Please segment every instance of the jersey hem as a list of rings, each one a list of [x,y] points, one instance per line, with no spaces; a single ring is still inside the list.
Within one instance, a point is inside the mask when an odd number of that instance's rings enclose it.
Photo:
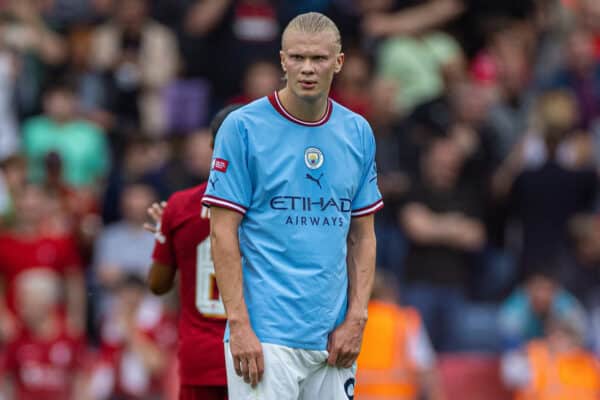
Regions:
[[[326,343],[324,344],[318,344],[313,342],[309,343],[301,343],[279,339],[273,338],[263,337],[259,337],[259,341],[262,343],[283,346],[288,347],[294,349],[298,349],[316,351],[325,351],[327,347]],[[229,342],[229,337],[223,341],[227,343]]]
[[[360,217],[369,215],[374,213],[383,208],[384,204],[382,199],[379,199],[374,203],[368,206],[357,209],[352,211],[351,213],[351,217]]]

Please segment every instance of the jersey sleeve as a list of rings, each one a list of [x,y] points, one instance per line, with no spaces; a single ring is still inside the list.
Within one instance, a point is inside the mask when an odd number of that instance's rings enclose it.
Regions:
[[[365,158],[360,185],[353,199],[351,217],[358,217],[365,216],[375,212],[383,207],[383,201],[377,185],[377,170],[375,160],[375,154],[376,146],[373,132],[365,120],[363,129],[364,131],[364,146]]]
[[[210,174],[207,189],[202,199],[203,204],[207,206],[215,206],[227,208],[242,214],[245,214],[250,204],[252,193],[252,186],[248,167],[247,144],[245,133],[241,126],[241,122],[232,114],[226,118],[217,134]]]
[[[167,205],[164,209],[160,224],[159,232],[155,236],[155,241],[152,256],[154,261],[160,264],[169,266],[176,269],[175,251],[173,244],[173,232],[171,228],[173,224],[175,206],[175,202],[173,196],[167,201]]]

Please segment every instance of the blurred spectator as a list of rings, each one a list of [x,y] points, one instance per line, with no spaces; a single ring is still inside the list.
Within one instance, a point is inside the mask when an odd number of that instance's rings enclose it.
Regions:
[[[365,18],[363,28],[367,35],[376,37],[385,36],[416,36],[439,29],[447,23],[461,14],[464,10],[464,2],[461,0],[429,0],[420,2],[410,1],[399,2],[409,4],[396,13],[372,13]]]
[[[567,36],[565,52],[565,65],[551,80],[547,86],[551,88],[560,88],[568,90],[574,94],[579,112],[578,117],[578,127],[584,129],[590,129],[594,121],[600,117],[600,60],[595,56],[594,37],[590,31],[576,26]]]
[[[77,98],[69,85],[60,83],[47,89],[44,96],[44,114],[40,116],[31,118],[26,121],[23,128],[23,151],[27,158],[29,176],[36,182],[43,182],[48,178],[45,160],[48,153],[55,152],[59,157],[62,164],[61,178],[66,184],[75,188],[97,185],[106,176],[110,160],[109,151],[104,133],[95,125],[77,118],[76,112],[77,106]]]
[[[16,307],[16,283],[20,275],[28,270],[36,268],[45,268],[60,275],[64,296],[61,300],[63,305],[62,309],[66,315],[67,327],[72,335],[81,334],[85,317],[85,291],[79,254],[70,237],[47,236],[40,232],[40,226],[47,212],[46,203],[43,192],[39,187],[29,184],[20,190],[15,197],[15,217],[11,225],[6,228],[0,235],[0,281],[2,281],[0,299],[0,334],[4,340],[13,336],[20,323],[15,319]]]
[[[42,12],[47,2],[32,0],[8,0],[2,3],[0,13],[3,18],[0,22],[2,48],[9,49],[16,57],[16,83],[16,102],[20,116],[26,116],[34,114],[38,109],[41,90],[50,80],[47,75],[53,72],[66,61],[68,55],[66,45],[62,37],[52,30],[42,16]]]
[[[367,96],[371,79],[371,67],[369,61],[365,55],[355,50],[345,51],[345,57],[343,69],[336,77],[334,86],[330,95],[333,99],[346,107],[368,119],[370,110],[370,98],[371,93]]]
[[[488,194],[490,178],[500,162],[501,156],[498,151],[499,133],[485,122],[490,103],[481,87],[474,84],[467,80],[452,84],[448,89],[448,101],[453,122],[448,133],[454,138],[461,148],[465,157],[465,164],[463,168],[463,179],[468,180],[471,185],[476,186],[481,185],[481,193],[485,198]]]
[[[18,151],[19,145],[18,127],[16,117],[16,110],[14,106],[14,96],[16,76],[18,72],[17,59],[11,51],[7,49],[0,39],[0,162]]]
[[[276,64],[266,61],[258,61],[249,65],[244,75],[243,82],[242,93],[229,100],[228,104],[246,104],[257,99],[271,94],[281,87],[281,79],[282,73]]]
[[[524,400],[569,399],[587,400],[597,399],[600,395],[600,366],[597,359],[583,347],[583,341],[585,334],[585,322],[573,314],[562,314],[557,316],[552,316],[548,322],[547,333],[544,339],[532,341],[525,346],[521,354],[516,353],[504,360],[502,367],[502,375],[507,386],[516,389],[515,400]]]
[[[330,16],[336,23],[340,31],[343,38],[344,47],[351,48],[361,48],[368,52],[372,51],[376,41],[373,37],[364,34],[361,23],[367,15],[378,14],[385,14],[396,10],[403,5],[408,3],[406,1],[386,0],[331,0],[329,8],[326,14]],[[415,2],[408,0],[409,4]]]
[[[540,265],[549,267],[553,265],[560,267],[558,279],[569,288],[576,284],[577,277],[574,270],[574,254],[569,245],[567,226],[569,219],[576,214],[590,209],[594,206],[597,186],[597,177],[592,162],[588,135],[576,132],[577,107],[567,92],[547,92],[539,99],[536,115],[539,135],[534,134],[528,135],[506,160],[495,176],[495,190],[498,195],[508,194],[511,214],[522,224],[523,241],[520,251],[521,272],[526,275],[528,266]]]
[[[218,1],[196,0],[186,14],[184,25],[186,33],[182,44],[189,75],[207,77],[213,85],[214,102],[213,109],[218,107],[232,97],[239,93],[245,72],[253,62],[266,60],[277,64],[281,26],[277,16],[276,2],[271,0],[242,0],[236,1],[228,0]],[[210,60],[205,54],[211,54]]]
[[[0,162],[0,229],[5,225],[10,224],[14,216],[15,200],[16,193],[25,186],[26,178],[26,163],[25,158],[19,155],[14,155]]]
[[[574,296],[560,286],[556,279],[542,270],[533,272],[521,287],[517,288],[502,304],[499,314],[499,327],[502,338],[502,345],[505,351],[509,351],[517,349],[533,339],[538,339],[544,336],[544,328],[550,316],[566,316],[575,315],[583,319],[585,318],[585,312],[582,306]]]
[[[102,216],[105,224],[114,222],[122,218],[121,207],[122,192],[127,185],[134,183],[142,183],[149,186],[162,198],[167,198],[170,194],[168,180],[173,178],[169,176],[168,165],[171,154],[169,144],[162,140],[155,140],[140,134],[129,138],[120,149],[123,153],[119,158],[119,162],[114,163],[111,170],[102,202]]]
[[[205,128],[191,133],[186,136],[181,146],[181,150],[176,154],[181,154],[181,156],[172,160],[166,168],[165,175],[169,193],[189,188],[207,180],[209,175],[212,158],[211,144],[212,140],[212,136],[209,129]]]
[[[525,133],[528,127],[529,119],[529,100],[528,83],[531,74],[530,67],[532,61],[527,46],[526,34],[520,29],[519,21],[505,18],[495,18],[488,22],[485,47],[473,58],[470,67],[470,74],[475,84],[479,86],[485,93],[484,101],[490,103],[486,118],[485,124],[497,133],[497,152],[503,160],[515,144]]]
[[[144,400],[162,400],[163,385],[167,382],[162,381],[163,374],[170,366],[166,363],[172,358],[168,355],[175,349],[177,333],[173,318],[168,315],[158,299],[148,296],[144,282],[141,278],[135,275],[124,275],[115,287],[115,303],[103,322],[101,332],[101,356],[93,369],[90,387],[90,393],[94,399],[101,400],[115,399]]]
[[[482,212],[480,197],[472,187],[466,186],[460,182],[460,172],[464,161],[464,157],[458,144],[450,137],[432,138],[422,158],[420,179],[411,189],[406,204],[400,211],[400,221],[409,240],[409,248],[406,260],[405,286],[403,290],[406,303],[417,308],[422,316],[436,348],[448,349],[454,334],[458,317],[465,305],[467,284],[473,267],[472,254],[482,249],[486,241],[486,234],[481,220]]]
[[[369,319],[364,332],[362,347],[357,363],[357,384],[354,395],[358,398],[368,400],[382,400],[392,398],[400,400],[414,400],[419,399],[440,400],[444,398],[435,368],[435,354],[417,311],[409,307],[400,307],[396,304],[398,297],[393,285],[394,279],[390,276],[377,272],[372,294],[368,309]]]
[[[183,13],[182,28],[179,39],[184,63],[184,73],[186,77],[200,77],[207,78],[210,82],[215,96],[222,99],[235,95],[238,88],[236,88],[237,82],[229,82],[228,75],[225,70],[224,60],[226,59],[226,45],[230,38],[230,20],[233,0],[210,1],[204,0],[195,0],[187,4]],[[211,57],[206,57],[205,54],[211,54]]]
[[[420,104],[438,97],[444,92],[445,80],[454,80],[462,74],[464,63],[463,53],[459,45],[452,37],[440,31],[433,31],[414,37],[402,36],[390,38],[384,41],[378,49],[377,60],[377,74],[384,78],[395,80],[399,88],[396,100],[396,108],[408,112]]]
[[[62,174],[62,161],[56,152],[50,152],[45,156],[46,181],[43,187],[48,209],[42,229],[47,234],[52,236],[71,235],[76,239],[81,247],[87,249],[91,244],[100,227],[98,196],[97,189],[90,186],[74,189],[64,182]]]
[[[130,184],[125,187],[121,196],[121,208],[123,220],[109,225],[102,231],[97,240],[94,253],[95,258],[94,265],[96,276],[99,284],[104,288],[112,289],[128,275],[135,275],[141,278],[146,276],[148,267],[151,263],[151,257],[154,241],[153,236],[144,230],[142,226],[146,219],[146,206],[157,200],[156,195],[152,188],[143,184]]]
[[[392,81],[376,78],[371,82],[367,97],[370,110],[368,117],[377,142],[376,157],[378,172],[378,185],[386,206],[379,212],[375,216],[376,233],[378,238],[377,245],[377,261],[378,265],[394,273],[397,277],[401,277],[406,244],[398,224],[397,211],[415,176],[407,165],[411,163],[413,158],[417,157],[414,146],[410,141],[401,119],[394,105],[394,98],[396,91],[396,84]]]
[[[123,0],[115,3],[114,18],[94,32],[90,54],[90,64],[92,68],[104,74],[108,81],[108,86],[113,88],[112,100],[108,108],[116,113],[123,128],[142,127],[144,131],[155,134],[164,134],[165,118],[163,110],[161,106],[161,90],[174,79],[178,69],[179,57],[176,39],[171,31],[148,17],[147,0]]]
[[[577,253],[578,259],[583,265],[591,267],[600,264],[600,220],[596,214],[579,214],[570,219],[569,224],[569,232],[572,238],[575,242],[575,249]]]
[[[592,325],[591,326],[592,343],[596,353],[600,355],[600,242],[600,221],[597,214],[580,214],[569,220],[569,230],[577,256],[579,273],[582,284],[578,288],[585,304],[590,313]]]
[[[589,29],[593,36],[594,46],[594,53],[597,60],[600,60],[600,5],[597,1],[591,0],[581,0],[581,5],[580,20],[583,26],[587,29]]]
[[[13,399],[25,400],[78,399],[83,398],[83,364],[86,352],[83,340],[70,334],[64,323],[59,307],[60,291],[60,278],[55,272],[45,269],[32,269],[20,274],[14,283],[18,316],[23,325],[20,334],[6,348],[4,368],[14,387]]]

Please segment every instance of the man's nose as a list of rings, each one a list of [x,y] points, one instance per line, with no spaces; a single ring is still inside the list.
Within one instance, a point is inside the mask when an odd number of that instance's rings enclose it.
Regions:
[[[312,60],[311,60],[307,58],[303,63],[302,66],[301,73],[306,74],[311,74],[315,72],[314,64],[313,64]]]

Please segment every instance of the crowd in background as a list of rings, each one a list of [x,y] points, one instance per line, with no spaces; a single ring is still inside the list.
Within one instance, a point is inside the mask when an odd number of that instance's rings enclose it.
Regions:
[[[518,352],[534,339],[565,332],[575,345],[600,355],[600,222],[597,197],[600,160],[600,1],[594,0],[10,0],[0,2],[0,350],[3,360],[2,387],[25,396],[70,387],[79,399],[162,399],[172,376],[176,341],[176,298],[160,299],[148,296],[143,282],[151,261],[154,236],[142,229],[148,205],[207,179],[211,161],[209,120],[223,105],[250,102],[283,86],[279,61],[280,35],[287,22],[300,12],[322,11],[340,27],[346,60],[331,93],[333,99],[368,118],[376,136],[379,183],[386,207],[376,215],[378,266],[400,288],[396,301],[416,308],[437,352],[478,351],[504,355],[502,373],[507,386],[518,386],[523,374]]]

